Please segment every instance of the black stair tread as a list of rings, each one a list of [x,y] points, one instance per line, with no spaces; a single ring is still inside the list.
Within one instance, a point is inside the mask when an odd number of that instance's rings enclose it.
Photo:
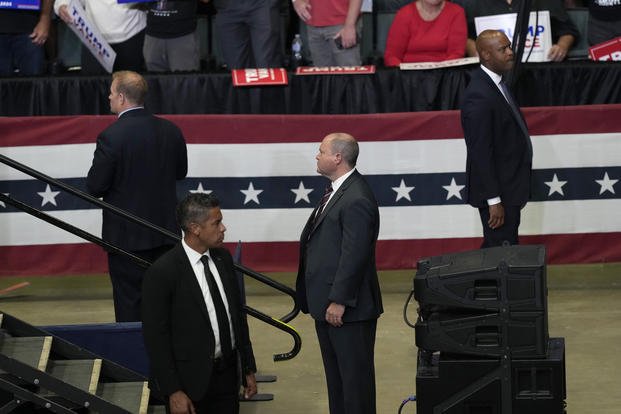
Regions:
[[[45,371],[48,362],[53,336],[40,336],[38,337],[0,337],[0,353],[24,363],[42,371]]]
[[[82,359],[80,360],[50,360],[48,363],[47,372],[53,376],[92,394],[96,393],[102,363],[102,359]]]
[[[140,414],[146,414],[147,412],[149,397],[150,392],[146,381],[144,382],[113,382],[99,383],[96,394],[103,399],[115,404],[133,413]]]

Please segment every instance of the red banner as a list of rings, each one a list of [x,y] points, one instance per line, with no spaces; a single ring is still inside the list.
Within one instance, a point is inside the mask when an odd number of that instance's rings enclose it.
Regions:
[[[621,37],[619,37],[609,41],[595,45],[589,48],[589,53],[592,60],[601,61],[621,61]]]
[[[243,86],[255,86],[278,85],[288,85],[287,71],[283,68],[247,68],[245,69],[238,69],[232,70],[233,85],[238,87]]]

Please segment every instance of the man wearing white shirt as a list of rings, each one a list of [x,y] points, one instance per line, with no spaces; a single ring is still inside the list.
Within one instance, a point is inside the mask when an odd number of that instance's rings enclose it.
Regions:
[[[146,12],[133,3],[119,4],[117,0],[73,0],[84,8],[87,17],[99,30],[101,34],[117,54],[113,71],[130,70],[138,72],[142,71],[144,66],[142,53],[146,26]],[[96,59],[86,47],[82,47],[82,74],[105,74],[106,72]],[[69,8],[70,0],[55,0],[54,5],[54,10],[66,24],[73,24]]]
[[[244,398],[251,398],[257,391],[255,378],[256,366],[233,263],[230,253],[222,247],[225,229],[218,199],[212,194],[197,193],[188,195],[177,206],[177,219],[184,232],[183,240],[154,263],[146,272],[143,287],[143,333],[150,365],[150,388],[155,394],[165,398],[170,413],[212,413],[235,414],[239,411],[238,393],[240,380],[244,380]]]
[[[478,36],[476,44],[482,66],[473,72],[461,105],[461,121],[467,148],[466,173],[466,199],[469,204],[478,208],[483,228],[484,240],[481,247],[499,246],[504,243],[518,244],[518,230],[520,222],[520,212],[530,197],[530,182],[532,163],[532,146],[526,123],[511,93],[502,80],[502,75],[506,74],[513,68],[514,56],[509,40],[503,32],[495,30],[485,30]]]

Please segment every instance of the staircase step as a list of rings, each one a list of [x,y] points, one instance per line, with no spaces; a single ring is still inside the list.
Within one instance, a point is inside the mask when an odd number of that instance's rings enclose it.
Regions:
[[[0,353],[24,363],[42,371],[45,371],[48,361],[53,338],[50,336],[41,336],[39,337],[0,337]]]
[[[148,383],[146,382],[115,382],[99,383],[96,394],[102,398],[116,405],[133,413],[140,414],[147,414],[148,403],[149,399],[149,392]]]
[[[50,360],[48,364],[47,371],[49,374],[65,382],[75,386],[92,394],[96,394],[102,362],[101,358],[91,360]]]

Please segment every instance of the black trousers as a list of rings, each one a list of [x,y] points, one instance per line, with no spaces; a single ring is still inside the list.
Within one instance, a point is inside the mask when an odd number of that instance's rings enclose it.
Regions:
[[[127,70],[138,72],[144,71],[143,45],[144,43],[145,30],[143,30],[124,42],[110,45],[117,54],[112,71]],[[102,75],[107,74],[106,70],[85,46],[82,46],[81,65],[81,73],[89,75]]]
[[[145,269],[130,259],[119,254],[108,252],[108,258],[109,270],[113,291],[113,297],[116,322],[128,322],[141,321],[141,310],[142,282]],[[151,249],[130,252],[152,263],[153,262],[172,247],[172,244]]]
[[[483,229],[484,240],[480,248],[486,248],[490,247],[501,246],[506,242],[509,244],[514,245],[519,244],[518,235],[518,229],[520,224],[521,214],[521,206],[503,206],[505,215],[504,220],[504,224],[500,227],[496,229],[491,229],[488,224],[489,216],[489,207],[479,208],[479,212]]]
[[[374,349],[377,320],[344,323],[341,327],[336,328],[323,321],[315,321],[315,325],[323,360],[328,390],[330,414],[376,414],[376,396],[374,362]]]
[[[198,401],[192,401],[197,414],[235,414],[239,413],[239,396],[240,382],[237,363],[237,353],[234,352],[229,358],[223,358],[215,363],[210,379],[209,387],[206,393],[202,399]],[[166,405],[167,413],[169,412],[168,402]]]

